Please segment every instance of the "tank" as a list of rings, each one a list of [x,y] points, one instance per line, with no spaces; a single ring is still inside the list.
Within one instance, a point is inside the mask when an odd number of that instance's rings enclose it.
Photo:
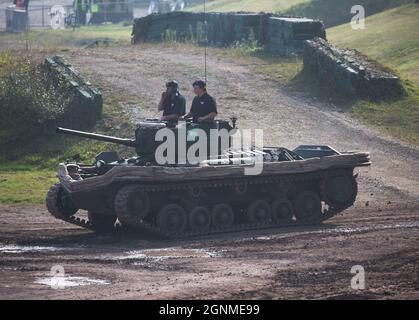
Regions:
[[[179,238],[252,229],[286,226],[319,224],[353,205],[357,197],[358,189],[354,168],[371,165],[369,154],[365,152],[339,152],[331,147],[322,145],[302,145],[293,150],[281,147],[252,147],[235,149],[232,142],[237,131],[235,118],[230,121],[216,121],[209,123],[197,124],[190,122],[173,123],[150,120],[138,124],[133,140],[61,128],[57,128],[58,133],[119,144],[135,149],[137,155],[128,159],[121,159],[117,153],[106,151],[97,155],[93,164],[83,164],[76,160],[59,164],[58,181],[48,192],[46,198],[47,209],[54,217],[97,232],[112,232],[116,230],[128,230],[142,236],[155,236],[167,238]],[[199,141],[198,128],[204,132],[229,133],[227,141],[214,147],[206,140],[207,156],[198,161],[190,161],[185,157]],[[175,146],[177,151],[180,144],[185,143],[185,153],[176,152],[174,162],[164,163],[156,155],[166,141],[159,136],[162,129],[168,130],[176,139]],[[77,218],[78,210],[87,210],[89,219]],[[249,169],[260,167],[258,174],[249,173]]]

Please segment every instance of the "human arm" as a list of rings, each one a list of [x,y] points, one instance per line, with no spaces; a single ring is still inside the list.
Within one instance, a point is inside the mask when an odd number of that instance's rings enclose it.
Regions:
[[[216,112],[212,112],[206,115],[207,116],[200,117],[198,118],[198,122],[210,122],[214,120],[217,115],[217,113]]]
[[[194,99],[191,106],[190,111],[183,117],[186,119],[192,118],[193,117],[194,107],[194,103],[195,99]]]
[[[177,121],[179,119],[179,115],[175,114],[171,114],[171,115],[162,116],[161,119],[161,121]]]
[[[167,93],[165,92],[163,92],[161,96],[161,98],[158,105],[158,111],[160,111],[164,110],[164,102],[167,96]]]

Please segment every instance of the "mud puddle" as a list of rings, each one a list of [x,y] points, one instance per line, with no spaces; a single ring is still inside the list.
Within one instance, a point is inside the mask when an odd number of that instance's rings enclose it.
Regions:
[[[326,229],[309,231],[292,231],[285,234],[278,233],[274,235],[270,236],[261,236],[248,238],[241,240],[244,241],[257,240],[262,241],[271,240],[274,238],[286,238],[291,236],[329,234],[346,234],[361,233],[373,231],[379,231],[393,229],[419,228],[419,221],[415,221],[413,222],[407,222],[385,225],[378,225],[358,227],[335,227],[329,228],[325,225]]]
[[[43,277],[37,278],[34,282],[35,284],[39,284],[43,285],[48,286],[54,289],[63,289],[68,287],[72,287],[92,285],[107,285],[111,283],[109,281],[96,279],[91,279],[86,277],[66,276],[51,276],[47,277]]]
[[[33,245],[35,246],[23,245],[1,245],[0,243],[0,253],[14,254],[25,253],[35,253],[50,252],[69,251],[73,251],[83,249],[87,247],[81,246],[62,247],[58,246],[39,246]]]
[[[223,253],[220,251],[216,251],[205,249],[190,249],[180,248],[175,248],[150,249],[138,250],[133,250],[125,252],[125,254],[117,256],[101,256],[101,259],[105,260],[120,261],[127,261],[134,264],[138,263],[149,262],[159,262],[170,259],[195,258],[209,258],[220,257]]]
[[[352,227],[342,227],[326,230],[324,230],[317,233],[347,233],[345,234],[364,232],[372,231],[376,231],[392,229],[418,228],[419,228],[419,221],[414,221],[416,222],[396,223],[398,224],[386,225],[381,225],[369,227],[368,226],[362,227],[350,228]]]

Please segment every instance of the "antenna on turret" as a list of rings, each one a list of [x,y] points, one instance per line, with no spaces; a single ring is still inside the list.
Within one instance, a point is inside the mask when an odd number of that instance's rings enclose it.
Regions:
[[[204,37],[204,73],[205,81],[207,84],[207,29],[206,10],[206,0],[204,0]]]

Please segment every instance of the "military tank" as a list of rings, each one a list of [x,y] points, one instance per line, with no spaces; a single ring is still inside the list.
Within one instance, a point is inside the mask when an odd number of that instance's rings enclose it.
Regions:
[[[116,152],[103,152],[97,155],[94,164],[85,164],[70,160],[60,164],[58,174],[59,182],[52,186],[46,197],[46,205],[50,213],[57,218],[79,226],[101,232],[110,232],[117,227],[133,231],[141,235],[169,238],[179,238],[225,232],[282,226],[319,224],[353,205],[358,191],[354,168],[371,165],[369,153],[339,152],[329,146],[313,145],[302,145],[293,150],[280,147],[247,148],[233,149],[231,135],[226,143],[211,149],[207,140],[208,156],[197,163],[188,162],[177,153],[174,163],[161,164],[156,158],[156,152],[164,142],[157,135],[161,129],[170,130],[176,138],[176,151],[184,139],[180,132],[186,135],[186,151],[201,138],[196,133],[198,129],[207,133],[211,131],[232,133],[237,130],[235,118],[231,122],[224,121],[197,124],[190,122],[173,123],[151,120],[141,122],[136,129],[134,139],[124,139],[57,127],[57,132],[85,138],[115,143],[136,149],[137,156],[123,160]],[[247,174],[245,170],[258,165],[262,166],[259,174]],[[88,210],[88,220],[76,217],[79,209]]]

